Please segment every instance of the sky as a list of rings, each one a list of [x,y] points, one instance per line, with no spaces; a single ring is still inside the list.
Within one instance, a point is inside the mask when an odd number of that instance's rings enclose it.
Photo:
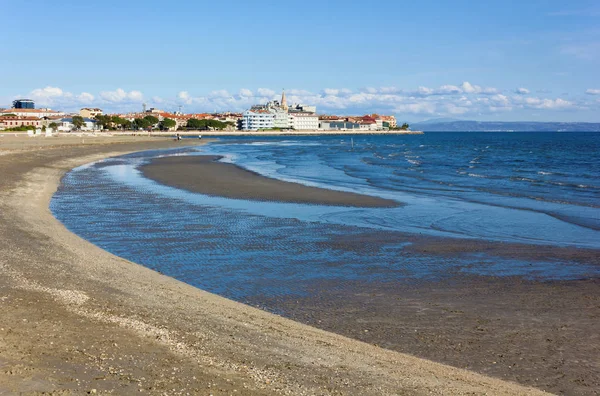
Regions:
[[[279,98],[284,87],[289,101],[316,105],[320,114],[355,115],[375,112],[396,115],[399,121],[419,121],[436,118],[447,118],[500,121],[567,121],[600,122],[600,4],[597,0],[437,1],[374,0],[369,2],[322,0],[253,2],[233,0],[210,2],[184,0],[173,2],[150,0],[87,2],[66,0],[58,2],[31,0],[26,3],[0,0],[2,49],[0,57],[0,107],[10,107],[12,100],[19,97],[33,98],[38,106],[71,112],[90,105],[111,112],[141,111],[142,103],[164,110],[191,112],[242,111],[255,104]]]

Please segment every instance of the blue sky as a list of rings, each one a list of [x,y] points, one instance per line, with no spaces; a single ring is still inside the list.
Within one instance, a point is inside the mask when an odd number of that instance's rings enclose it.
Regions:
[[[255,2],[223,0],[219,2],[114,1],[92,2],[71,1],[51,2],[35,0],[26,3],[8,2],[1,4],[4,17],[1,25],[3,58],[0,62],[0,107],[8,107],[15,96],[33,97],[39,105],[70,111],[85,106],[98,106],[110,111],[131,111],[141,109],[141,103],[173,111],[181,104],[185,111],[243,110],[252,104],[272,99],[285,87],[290,100],[318,105],[319,113],[360,114],[374,111],[395,115],[401,120],[415,121],[441,117],[485,120],[600,121],[600,2],[594,1],[523,0],[519,1],[383,1],[359,2],[341,1]]]

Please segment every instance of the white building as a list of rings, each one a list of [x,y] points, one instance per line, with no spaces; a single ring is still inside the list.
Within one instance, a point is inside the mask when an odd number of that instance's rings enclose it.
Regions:
[[[303,112],[296,112],[294,113],[290,113],[289,115],[291,122],[291,127],[296,130],[319,130],[319,119],[317,115],[313,113]]]
[[[315,130],[319,129],[319,119],[316,114],[316,106],[294,105],[293,108],[288,108],[286,96],[284,91],[280,102],[276,101],[271,101],[264,105],[258,105],[243,113],[241,125],[241,130],[248,130],[269,129],[276,128],[280,129]]]
[[[285,129],[289,129],[291,126],[291,120],[288,114],[288,112],[282,109],[277,108],[273,108],[268,110],[274,115],[273,126],[275,128]]]
[[[274,125],[275,114],[268,110],[264,109],[252,109],[244,112],[242,119],[242,125],[241,129],[245,130],[273,129]]]
[[[75,126],[73,124],[73,118],[64,118],[55,122],[58,124],[58,131],[68,132],[74,130]],[[81,131],[92,131],[96,130],[96,121],[89,118],[84,118],[84,124],[81,128]]]

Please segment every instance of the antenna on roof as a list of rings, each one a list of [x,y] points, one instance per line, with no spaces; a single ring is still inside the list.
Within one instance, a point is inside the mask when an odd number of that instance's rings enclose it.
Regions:
[[[183,112],[182,111],[182,105],[179,105],[178,107],[179,109],[179,113]]]

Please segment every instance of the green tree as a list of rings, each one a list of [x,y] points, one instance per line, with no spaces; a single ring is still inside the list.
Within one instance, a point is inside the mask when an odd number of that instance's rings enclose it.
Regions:
[[[160,123],[160,127],[161,129],[165,129],[167,130],[173,128],[177,125],[176,121],[173,120],[168,118],[166,118],[162,120]]]
[[[151,123],[145,118],[137,118],[135,119],[134,120],[134,126],[138,129],[145,129],[150,127],[151,125]]]
[[[187,128],[195,129],[199,129],[198,130],[203,128],[204,124],[205,123],[201,122],[205,120],[199,120],[194,118],[190,118],[187,123]]]
[[[118,116],[112,116],[111,118],[111,122],[114,127],[121,129],[123,129],[131,126],[131,122],[126,119],[123,118]]]
[[[83,117],[79,116],[73,116],[72,119],[72,123],[76,130],[80,130],[85,124]]]
[[[106,115],[97,115],[94,117],[97,122],[97,124],[100,129],[110,129],[111,123],[111,117]]]
[[[156,125],[159,121],[160,120],[156,117],[151,115],[147,115],[149,116],[143,117],[152,125]]]
[[[55,122],[51,122],[49,125],[49,127],[54,131],[52,132],[56,132],[58,128],[58,124]]]
[[[409,128],[409,124],[407,123],[403,123],[401,127],[399,128],[402,130],[408,130]]]

